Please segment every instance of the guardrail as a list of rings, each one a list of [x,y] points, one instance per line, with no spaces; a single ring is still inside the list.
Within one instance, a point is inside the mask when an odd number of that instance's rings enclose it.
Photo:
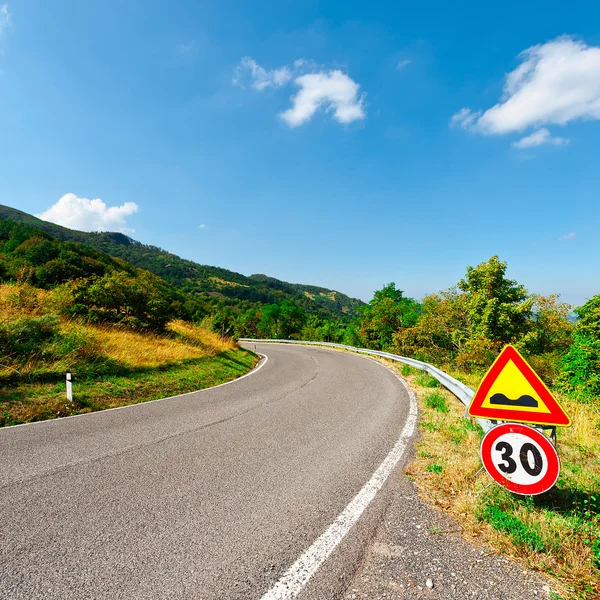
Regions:
[[[430,364],[418,360],[380,351],[354,347],[336,343],[274,339],[239,338],[240,342],[263,343],[285,343],[290,344],[323,346],[343,349],[363,354],[372,355],[381,357],[406,364],[414,368],[427,372],[437,380],[447,389],[457,397],[465,406],[465,415],[475,391],[453,377]],[[491,421],[484,419],[477,418],[476,420],[481,427],[486,432],[496,425]]]

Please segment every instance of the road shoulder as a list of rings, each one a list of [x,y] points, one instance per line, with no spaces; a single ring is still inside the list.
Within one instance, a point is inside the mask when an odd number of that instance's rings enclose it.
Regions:
[[[452,599],[473,598],[484,600],[510,600],[551,599],[550,581],[540,573],[524,569],[521,565],[490,550],[475,546],[463,538],[461,526],[446,515],[421,501],[416,485],[398,468],[388,482],[389,503],[377,529],[342,597],[355,600],[379,598]],[[414,458],[407,455],[408,464]]]

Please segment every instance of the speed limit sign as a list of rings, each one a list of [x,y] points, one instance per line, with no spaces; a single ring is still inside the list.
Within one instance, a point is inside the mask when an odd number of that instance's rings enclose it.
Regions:
[[[548,491],[557,481],[560,469],[559,459],[556,450],[550,441],[541,432],[525,425],[514,423],[504,423],[493,428],[484,436],[481,446],[481,458],[484,466],[489,475],[499,484],[511,491],[523,495],[536,495]]]

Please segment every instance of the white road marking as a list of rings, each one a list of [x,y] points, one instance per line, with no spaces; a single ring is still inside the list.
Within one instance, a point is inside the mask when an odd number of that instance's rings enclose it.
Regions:
[[[43,425],[49,426],[53,423],[61,422],[67,419],[72,419],[85,417],[89,418],[112,411],[128,409],[134,409],[137,407],[167,400],[175,399],[211,390],[237,382],[256,373],[267,363],[268,359],[266,355],[256,352],[262,359],[256,367],[244,375],[221,384],[186,393],[139,403],[133,404],[81,414],[67,416],[58,418],[19,424],[10,426],[0,427],[0,431],[11,429],[17,427],[27,427]]]
[[[417,418],[417,404],[414,392],[402,378],[392,371],[402,383],[409,395],[410,405],[408,417],[400,436],[394,447],[375,472],[371,478],[351,501],[328,529],[311,545],[268,592],[262,596],[261,600],[289,600],[297,597],[313,575],[347,534],[379,491],[402,456],[414,431]]]

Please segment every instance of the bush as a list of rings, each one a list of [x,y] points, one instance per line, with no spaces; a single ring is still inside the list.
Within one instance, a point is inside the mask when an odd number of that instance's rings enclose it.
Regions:
[[[42,317],[23,317],[13,322],[3,324],[0,328],[0,351],[6,355],[14,355],[23,356],[39,350],[45,344],[55,339],[58,334],[58,321],[56,316],[51,315],[47,315]]]
[[[531,355],[527,356],[528,361],[534,370],[546,385],[550,386],[554,386],[560,374],[563,357],[559,354],[555,353],[546,353],[548,354],[536,355]]]
[[[468,340],[463,349],[456,357],[456,364],[459,369],[469,372],[483,368],[486,369],[492,364],[502,348],[502,343],[482,337],[475,337]]]
[[[51,344],[46,347],[46,353],[53,358],[69,359],[73,361],[86,360],[97,360],[102,356],[101,349],[95,336],[81,327],[73,326],[70,329],[56,337]]]
[[[403,364],[400,371],[402,376],[407,377],[405,376],[409,376],[414,373],[414,369],[408,365],[407,364]]]
[[[73,305],[70,311],[76,315],[84,317],[92,322],[105,322],[118,323],[131,328],[142,330],[163,331],[168,321],[174,316],[180,316],[173,313],[169,286],[159,278],[145,271],[136,276],[123,272],[113,272],[98,278],[83,282],[73,288]]]
[[[573,343],[563,362],[562,371],[559,381],[563,388],[580,396],[596,398],[600,397],[600,295],[596,295],[575,311],[579,319],[575,327]]]

